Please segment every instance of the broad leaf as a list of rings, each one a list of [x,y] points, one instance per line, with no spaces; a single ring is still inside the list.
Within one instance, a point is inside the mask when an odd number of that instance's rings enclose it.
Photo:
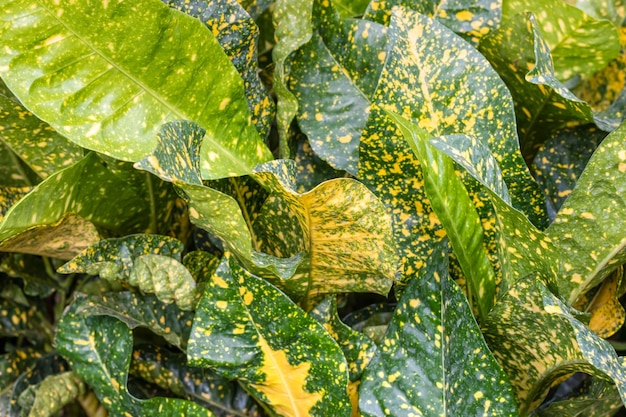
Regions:
[[[0,299],[0,337],[23,337],[37,343],[44,343],[53,340],[53,330],[51,325],[44,316],[42,311],[34,306],[25,306],[8,299]]]
[[[52,1],[6,1],[0,10],[4,23],[0,32],[0,42],[6,46],[0,56],[0,73],[9,87],[24,104],[39,117],[79,145],[127,161],[137,161],[156,146],[155,135],[162,123],[178,119],[191,119],[203,126],[207,133],[204,141],[202,171],[205,178],[218,178],[246,173],[256,164],[272,158],[251,122],[242,80],[219,44],[208,29],[198,20],[171,9],[157,1],[146,0],[106,3],[94,1],[60,5]],[[22,19],[26,12],[29,20]]]
[[[447,245],[443,243],[435,249],[423,274],[412,279],[404,291],[389,327],[376,355],[366,370],[359,391],[359,405],[363,416],[387,416],[402,410],[402,415],[445,416],[517,416],[516,408],[512,390],[507,377],[493,357],[481,334],[470,307],[460,288],[448,275]]]
[[[605,66],[609,62],[616,57],[619,51],[619,38],[616,28],[611,22],[604,20],[596,20],[580,10],[561,1],[547,2],[540,0],[507,0],[503,2],[502,15],[505,22],[517,14],[524,12],[531,12],[535,14],[540,27],[554,62],[555,76],[561,81],[566,81],[575,76],[587,77]]]
[[[491,63],[506,83],[513,97],[523,154],[531,158],[537,149],[546,139],[546,133],[569,125],[593,123],[592,111],[588,104],[572,94],[556,76],[548,44],[541,31],[534,15],[530,13],[523,13],[511,17],[481,42],[479,49]]]
[[[623,401],[626,397],[626,369],[618,362],[618,358],[610,344],[598,337],[582,323],[575,318],[572,311],[546,289],[537,275],[533,274],[518,281],[498,302],[490,314],[490,319],[484,324],[486,340],[511,380],[520,409],[520,414],[525,415],[541,402],[553,382],[574,372],[583,372],[615,382]]]
[[[187,352],[190,365],[214,368],[225,377],[238,379],[243,386],[274,413],[284,416],[350,416],[350,403],[347,392],[348,380],[347,366],[341,349],[322,326],[310,317],[273,286],[243,270],[232,256],[227,256],[214,275],[199,303]]]
[[[3,127],[0,137],[1,141],[12,150],[35,172],[43,179],[57,171],[83,158],[83,149],[59,134],[47,124],[36,117],[21,105],[6,86],[0,79],[0,121]]]
[[[619,300],[620,295],[619,290],[623,277],[623,273],[621,269],[616,271],[604,280],[597,290],[584,310],[591,314],[590,320],[588,325],[598,336],[606,339],[613,335],[622,328],[626,319],[626,313]]]
[[[623,232],[623,220],[626,216],[626,206],[624,198],[626,194],[626,150],[624,146],[626,131],[626,124],[622,124],[619,128],[605,138],[592,156],[568,199],[564,203],[555,220],[547,230],[547,235],[557,242],[561,252],[566,255],[562,265],[567,277],[558,281],[563,296],[572,304],[582,294],[599,283],[622,263],[626,262],[626,238]]]
[[[59,411],[66,405],[75,401],[80,396],[85,394],[86,388],[83,382],[72,372],[66,372],[48,376],[36,385],[32,385],[19,396],[18,402],[22,410],[23,415],[27,415],[30,417],[45,417],[52,416]]]
[[[18,349],[5,353],[0,356],[0,389],[4,389],[9,386],[23,373],[32,367],[42,356],[42,352],[38,350],[28,347],[30,348]]]
[[[390,303],[377,303],[353,312],[343,318],[343,322],[355,330],[361,332],[370,338],[378,345],[382,342],[396,307],[396,304]]]
[[[126,384],[133,345],[131,330],[123,323],[115,318],[107,316],[97,316],[85,317],[78,314],[79,302],[74,302],[63,316],[57,327],[56,344],[58,350],[69,362],[73,371],[92,388],[110,413],[117,415],[128,413],[132,415],[154,415],[158,411],[159,415],[175,417],[182,414],[192,416],[213,416],[210,411],[194,403],[184,400],[170,398],[156,397],[149,400],[140,400],[130,395]]]

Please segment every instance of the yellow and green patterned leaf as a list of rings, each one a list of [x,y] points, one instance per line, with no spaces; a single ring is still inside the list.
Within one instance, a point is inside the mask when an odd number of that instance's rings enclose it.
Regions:
[[[562,130],[554,136],[549,138],[538,151],[533,162],[533,169],[537,181],[544,190],[549,215],[551,219],[555,218],[563,203],[569,196],[594,151],[607,134],[592,125],[586,125]]]
[[[13,337],[24,338],[38,344],[49,342],[53,339],[53,329],[51,324],[46,319],[42,311],[34,306],[25,306],[10,299],[0,299],[0,337]]]
[[[505,0],[502,7],[502,16],[504,23],[519,13],[530,12],[535,14],[541,33],[544,37],[554,62],[554,73],[556,78],[563,82],[567,81],[576,76],[587,77],[606,66],[619,52],[619,37],[615,25],[606,20],[596,20],[579,9],[561,1],[523,0]]]
[[[184,350],[190,333],[193,316],[191,312],[182,310],[173,304],[165,304],[153,296],[136,294],[131,292],[124,291],[120,292],[111,292],[101,295],[76,295],[77,304],[76,313],[86,317],[97,315],[105,315],[113,317],[123,322],[131,329],[139,327],[146,328],[156,335],[160,336],[172,345]]]
[[[143,379],[173,393],[178,396],[198,403],[211,410],[216,417],[243,416],[255,417],[260,415],[260,407],[239,385],[236,381],[231,381],[207,369],[188,366],[185,353],[175,352],[155,345],[140,345],[135,348],[129,370],[129,374]]]
[[[246,173],[258,163],[272,158],[251,122],[242,79],[209,29],[200,21],[155,1],[148,0],[108,3],[94,0],[78,3],[58,3],[51,1],[19,1],[4,2],[1,11],[3,22],[0,37],[2,44],[7,46],[0,56],[0,72],[7,85],[27,108],[75,143],[122,160],[137,161],[156,146],[155,134],[162,123],[179,119],[192,119],[206,130],[201,169],[205,178],[219,178]],[[26,21],[21,17],[26,13],[30,16]]]
[[[176,398],[155,397],[148,400],[141,400],[133,396],[128,390],[127,384],[128,372],[133,346],[132,332],[125,324],[113,317],[107,316],[86,316],[76,313],[81,304],[75,301],[64,314],[57,326],[56,342],[57,350],[70,364],[72,370],[92,388],[102,403],[111,414],[124,416],[147,415],[179,416],[181,415],[211,417],[212,413],[196,403]]]
[[[472,43],[477,44],[483,36],[500,24],[502,10],[502,0],[459,0],[452,2],[437,0],[420,1],[416,0],[372,0],[363,18],[389,25],[394,6],[400,6],[412,9],[422,14],[435,19]]]
[[[519,280],[500,299],[490,314],[490,319],[483,325],[485,337],[492,351],[510,378],[514,388],[521,415],[526,415],[541,403],[552,383],[575,372],[584,372],[615,383],[623,402],[626,397],[626,369],[619,363],[617,355],[609,343],[599,338],[587,327],[573,316],[576,312],[570,310],[546,288],[535,273]]]
[[[22,415],[27,415],[30,417],[45,417],[54,416],[57,412],[61,411],[64,406],[75,401],[78,397],[83,396],[86,392],[86,388],[82,380],[76,376],[73,372],[65,372],[46,376],[40,383],[33,385],[20,394],[18,401],[20,406]]]
[[[453,162],[445,154],[430,144],[431,134],[422,128],[395,113],[388,113],[391,118],[400,128],[403,135],[419,161],[422,173],[426,195],[437,217],[442,224],[457,259],[467,281],[469,296],[474,300],[481,319],[485,319],[494,302],[496,290],[496,277],[486,253],[483,241],[483,230],[480,218],[461,179],[457,176]]]
[[[538,148],[546,139],[546,133],[569,126],[594,122],[592,111],[587,103],[573,95],[556,76],[548,43],[545,39],[534,15],[530,13],[524,13],[509,17],[502,26],[488,36],[481,42],[479,49],[491,63],[506,83],[513,97],[518,128],[523,154],[531,158]]]
[[[0,141],[10,148],[41,178],[45,178],[57,171],[83,158],[83,149],[56,132],[47,124],[36,117],[22,105],[0,79],[0,121],[3,127],[0,133]],[[6,178],[2,178],[3,184],[6,185]]]
[[[376,355],[366,370],[359,391],[359,405],[363,416],[413,415],[426,416],[518,416],[512,390],[507,377],[490,352],[482,336],[466,298],[459,287],[448,275],[447,244],[445,240],[431,252],[431,258],[420,276],[414,276],[404,291],[384,339],[380,344]]]
[[[347,365],[341,349],[323,327],[269,283],[247,272],[238,265],[234,257],[227,255],[213,277],[199,303],[187,351],[190,365],[214,368],[227,378],[235,378],[275,415],[288,416],[350,416],[350,402],[347,391],[348,383]]]
[[[591,314],[588,326],[592,330],[600,337],[606,339],[613,335],[622,328],[626,318],[626,313],[623,307],[619,301],[620,294],[619,289],[622,283],[623,272],[621,268],[615,271],[601,283],[595,292],[592,289],[593,295],[583,310]],[[590,297],[590,294],[585,294],[585,298]]]
[[[29,369],[43,356],[41,351],[31,347],[16,349],[0,355],[0,390],[3,390],[10,386],[18,377]]]
[[[626,262],[626,240],[622,228],[626,207],[624,196],[626,192],[626,148],[625,144],[626,124],[622,124],[619,128],[606,137],[595,151],[568,199],[564,203],[555,220],[546,231],[547,235],[557,242],[561,253],[565,255],[563,260],[564,278],[558,281],[562,296],[571,303],[575,302],[579,296],[599,283],[620,265]]]
[[[292,154],[295,161],[296,169],[296,177],[297,191],[302,194],[312,189],[316,186],[327,180],[344,176],[345,173],[338,171],[333,168],[326,162],[317,156],[311,147],[305,135],[301,134],[297,134],[291,139],[292,147]]]
[[[36,173],[23,162],[20,158],[0,137],[0,187],[4,188],[13,189],[29,187],[32,187],[38,183],[40,179]],[[0,94],[0,103],[3,97]],[[0,107],[0,116],[2,111]]]
[[[206,25],[216,38],[235,67],[243,80],[245,93],[252,120],[262,138],[267,137],[275,111],[274,102],[262,84],[257,71],[257,39],[259,35],[259,29],[252,19],[241,5],[235,0],[221,0],[217,1],[199,0],[161,0],[166,4],[200,20]]]

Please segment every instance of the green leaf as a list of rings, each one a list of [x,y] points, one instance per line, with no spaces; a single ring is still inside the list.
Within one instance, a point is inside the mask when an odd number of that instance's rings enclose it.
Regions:
[[[316,186],[327,180],[344,176],[345,173],[338,171],[333,168],[326,162],[317,156],[311,147],[305,135],[297,133],[291,141],[292,145],[292,149],[291,153],[294,159],[296,168],[296,177],[297,191],[302,194],[312,189]]]
[[[51,325],[46,319],[42,311],[35,306],[24,306],[12,300],[6,299],[0,299],[0,337],[23,337],[34,342],[50,342],[53,338],[53,331]]]
[[[69,362],[73,371],[92,388],[104,406],[114,415],[161,415],[174,417],[182,415],[197,416],[213,416],[210,411],[194,403],[179,399],[156,397],[149,400],[139,400],[130,394],[126,385],[133,344],[131,331],[125,324],[115,318],[107,316],[97,316],[85,317],[76,313],[80,303],[74,302],[64,314],[57,327],[56,345],[58,350]]]
[[[66,405],[75,401],[77,397],[84,395],[86,391],[84,384],[73,372],[65,372],[58,374],[48,376],[36,385],[32,385],[25,391],[20,396],[18,401],[22,409],[22,414],[31,417],[44,417],[53,416]]]
[[[237,378],[244,387],[274,413],[285,416],[309,415],[314,416],[350,416],[350,402],[347,394],[348,374],[345,359],[339,347],[322,326],[310,317],[273,286],[243,270],[232,256],[227,256],[214,275],[199,303],[187,352],[191,366],[212,367],[227,378]]]
[[[172,345],[184,350],[190,333],[193,317],[193,313],[182,310],[173,304],[165,304],[153,296],[141,295],[125,291],[123,292],[112,292],[101,295],[84,296],[80,294],[76,295],[77,308],[76,313],[86,317],[104,315],[114,317],[124,323],[131,329],[139,327],[145,327],[155,334],[161,336]]]
[[[0,81],[0,122],[3,128],[0,134],[0,141],[11,149],[41,178],[45,178],[59,170],[83,158],[83,149],[59,134],[47,124],[39,119],[26,109],[9,90],[1,79]]]
[[[577,75],[584,77],[590,76],[596,71],[606,66],[619,53],[619,38],[616,28],[611,22],[604,20],[596,20],[575,7],[569,5],[564,2],[547,2],[540,0],[505,0],[502,7],[502,15],[505,22],[517,14],[524,12],[531,12],[535,14],[542,34],[545,39],[553,60],[556,79],[566,81]]]
[[[519,281],[502,297],[491,312],[489,320],[484,324],[486,340],[511,380],[520,409],[520,414],[525,415],[540,404],[552,383],[561,377],[577,372],[582,372],[615,382],[623,401],[626,397],[626,369],[619,364],[617,356],[609,343],[601,339],[571,314],[577,313],[571,310],[546,289],[535,273]]]
[[[222,377],[207,369],[191,367],[186,364],[186,354],[177,352],[172,352],[158,346],[148,345],[143,345],[135,348],[129,371],[131,375],[137,376],[177,395],[196,402],[208,408],[218,417],[249,415],[258,413],[258,404],[242,390],[238,383]]]
[[[276,43],[272,52],[272,57],[275,64],[273,86],[278,99],[276,121],[280,139],[279,150],[281,158],[289,157],[289,146],[286,140],[288,136],[289,128],[298,110],[298,101],[288,88],[289,64],[289,56],[300,47],[310,40],[313,32],[312,18],[313,0],[294,2],[290,0],[279,0],[275,2],[272,16],[275,28],[275,35]]]
[[[426,194],[435,214],[442,224],[468,283],[468,291],[476,301],[481,320],[485,319],[494,302],[496,285],[495,274],[485,251],[481,221],[462,181],[457,177],[453,163],[445,154],[430,145],[429,141],[432,137],[426,130],[394,113],[388,112],[392,120],[399,126],[402,133],[420,162]]]
[[[359,391],[360,396],[359,405],[363,416],[411,415],[436,416],[517,416],[516,406],[512,390],[507,377],[491,354],[481,334],[470,307],[460,288],[448,275],[447,244],[443,243],[434,250],[423,274],[412,279],[404,291],[389,327],[376,355],[366,370]]]
[[[568,129],[564,129],[554,136],[549,138],[539,150],[534,158],[533,165],[535,175],[546,196],[548,212],[553,219],[571,193],[580,175],[587,164],[592,154],[607,134],[592,125],[588,125]]]
[[[0,187],[7,189],[15,189],[31,187],[40,181],[36,173],[29,168],[10,147],[0,140]],[[3,97],[0,94],[0,105]],[[0,114],[4,110],[0,107]]]
[[[161,0],[166,4],[204,22],[220,44],[242,78],[246,97],[252,120],[261,137],[266,137],[269,133],[275,110],[274,102],[262,84],[257,71],[257,39],[259,35],[259,29],[254,21],[236,0],[222,0],[218,1],[196,0],[192,2],[181,0]]]
[[[363,14],[367,7],[370,0],[336,0],[332,2],[342,18],[356,17]]]
[[[583,293],[599,283],[620,265],[626,262],[626,239],[623,232],[623,220],[626,216],[626,206],[624,198],[626,194],[626,148],[624,144],[626,132],[626,124],[622,124],[619,128],[606,137],[593,154],[570,196],[564,203],[555,220],[546,231],[546,234],[558,243],[559,251],[564,255],[562,263],[565,275],[558,283],[564,298],[572,304]]]
[[[368,7],[364,18],[385,24],[389,24],[394,6],[403,6],[435,19],[472,43],[477,44],[481,37],[500,24],[501,16],[502,0],[459,0],[452,2],[437,0],[373,0]]]
[[[51,1],[5,1],[1,11],[5,22],[0,33],[2,44],[11,45],[0,54],[0,73],[9,87],[24,104],[39,117],[79,145],[127,161],[137,161],[157,145],[154,136],[163,122],[179,119],[192,119],[206,130],[201,169],[205,178],[218,178],[246,173],[258,163],[272,158],[251,122],[242,79],[211,32],[198,20],[171,9],[159,2],[148,0],[108,3],[92,0],[87,3],[59,5]],[[28,12],[27,25],[19,17]]]
[[[379,345],[382,341],[393,316],[396,306],[394,303],[376,303],[353,312],[344,317],[343,320],[347,325],[358,331],[363,333]]]
[[[32,367],[42,356],[42,352],[33,348],[28,347],[26,348],[17,349],[0,355],[0,389],[4,389],[9,386],[23,373]]]
[[[532,158],[537,149],[546,139],[546,132],[556,131],[564,127],[594,122],[591,109],[587,103],[573,95],[556,76],[548,44],[533,14],[527,13],[512,16],[481,42],[479,49],[491,63],[506,83],[513,97],[522,150],[527,157]]]

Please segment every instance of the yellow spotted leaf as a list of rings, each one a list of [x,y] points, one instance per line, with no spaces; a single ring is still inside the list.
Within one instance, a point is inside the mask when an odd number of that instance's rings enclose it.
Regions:
[[[349,416],[351,411],[350,400],[348,396],[348,374],[346,362],[340,348],[322,326],[309,316],[272,285],[242,269],[231,255],[227,254],[209,283],[199,303],[188,345],[187,354],[191,365],[212,368],[227,378],[236,379],[272,412],[282,416]]]

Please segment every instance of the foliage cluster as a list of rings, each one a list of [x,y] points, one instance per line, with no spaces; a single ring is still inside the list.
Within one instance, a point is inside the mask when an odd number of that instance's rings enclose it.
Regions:
[[[611,416],[626,403],[626,368],[618,353],[625,314],[619,299],[626,292],[623,271],[626,260],[626,123],[626,7],[618,0],[474,0],[442,1],[256,0],[0,0],[0,414],[4,416],[153,416]]]

